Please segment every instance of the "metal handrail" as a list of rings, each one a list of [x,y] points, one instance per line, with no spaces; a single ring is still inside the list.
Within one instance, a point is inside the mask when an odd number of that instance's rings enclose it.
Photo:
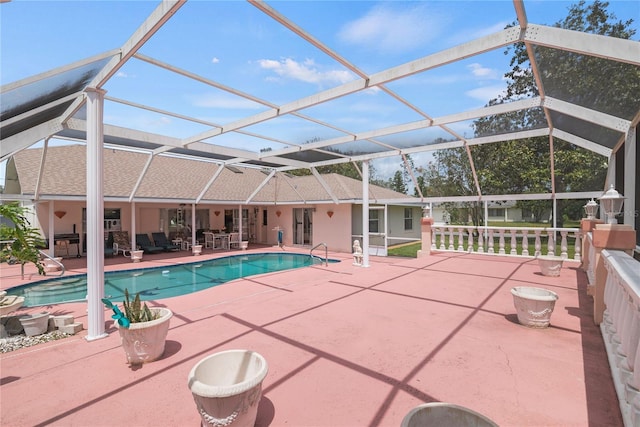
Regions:
[[[324,246],[325,250],[325,265],[328,266],[328,246],[325,244],[327,243],[320,243],[310,249],[310,256],[313,256],[313,250],[321,246]]]
[[[52,261],[56,264],[61,268],[61,271],[59,275],[60,276],[64,275],[65,271],[65,266],[60,262],[53,257],[52,257],[47,253],[42,250],[39,250],[39,253],[46,258]]]

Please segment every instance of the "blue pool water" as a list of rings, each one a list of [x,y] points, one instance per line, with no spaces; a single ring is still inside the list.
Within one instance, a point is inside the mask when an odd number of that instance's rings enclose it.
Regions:
[[[117,302],[123,300],[125,287],[132,294],[139,292],[142,300],[154,300],[188,294],[219,285],[232,280],[253,275],[304,267],[321,263],[319,258],[303,254],[285,253],[256,253],[230,256],[205,261],[161,267],[113,272],[105,272],[105,297]],[[32,284],[24,285],[7,290],[8,295],[25,296],[24,306],[29,307],[85,300],[87,292],[86,275],[78,275],[47,280]],[[339,262],[333,259],[328,262]]]

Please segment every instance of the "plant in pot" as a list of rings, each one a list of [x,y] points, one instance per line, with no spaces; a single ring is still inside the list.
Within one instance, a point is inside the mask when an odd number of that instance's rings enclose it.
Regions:
[[[130,300],[128,289],[125,289],[125,298],[123,302],[124,313],[108,299],[103,298],[102,302],[114,311],[113,319],[121,337],[122,346],[129,364],[140,364],[154,361],[161,357],[164,351],[170,320],[173,314],[167,307],[149,307],[141,301],[140,294],[136,293],[134,299]]]

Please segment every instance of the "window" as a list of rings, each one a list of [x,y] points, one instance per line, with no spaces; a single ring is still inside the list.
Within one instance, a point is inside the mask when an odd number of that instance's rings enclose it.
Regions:
[[[378,233],[379,231],[379,210],[370,210],[369,213],[369,232]]]
[[[489,210],[488,208],[488,213],[489,217],[503,217],[504,215],[504,208],[490,208]]]
[[[404,208],[404,230],[413,230],[413,209],[411,208]]]

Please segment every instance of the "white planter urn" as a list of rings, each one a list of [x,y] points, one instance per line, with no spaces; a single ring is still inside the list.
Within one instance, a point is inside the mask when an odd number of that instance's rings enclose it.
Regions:
[[[131,258],[134,263],[136,262],[140,262],[143,258],[143,255],[144,251],[142,250],[135,250],[131,251]]]
[[[248,247],[248,243],[250,242],[246,241],[241,241],[240,244],[240,249],[242,250],[246,250]]]
[[[218,426],[253,427],[257,417],[257,412],[262,393],[262,383],[267,374],[268,368],[267,362],[260,354],[250,350],[228,350],[211,355],[200,360],[192,369],[188,377],[188,385],[192,393],[203,426]]]
[[[546,255],[548,256],[538,256],[537,258],[540,269],[542,274],[546,276],[556,277],[560,275],[561,270],[563,263],[563,258],[559,256]]]
[[[551,315],[554,309],[555,303],[559,296],[554,292],[545,289],[533,287],[515,287],[511,289],[519,323],[529,327],[540,328],[544,328],[549,325]]]
[[[202,252],[202,245],[193,245],[192,248],[192,254],[196,256],[201,254]]]
[[[27,336],[33,336],[40,335],[46,333],[48,329],[49,319],[49,312],[38,313],[25,315],[19,317],[19,320],[22,325]]]
[[[12,296],[14,295],[7,296],[5,291],[0,291],[0,317],[11,313],[19,308],[23,305],[25,297],[20,296]]]
[[[171,318],[173,314],[171,310],[163,307],[153,307],[149,309],[153,312],[160,312],[160,318],[147,322],[131,323],[129,328],[124,328],[115,323],[120,335],[122,346],[125,352],[128,364],[140,364],[154,361],[161,357],[165,348],[165,344]]]

